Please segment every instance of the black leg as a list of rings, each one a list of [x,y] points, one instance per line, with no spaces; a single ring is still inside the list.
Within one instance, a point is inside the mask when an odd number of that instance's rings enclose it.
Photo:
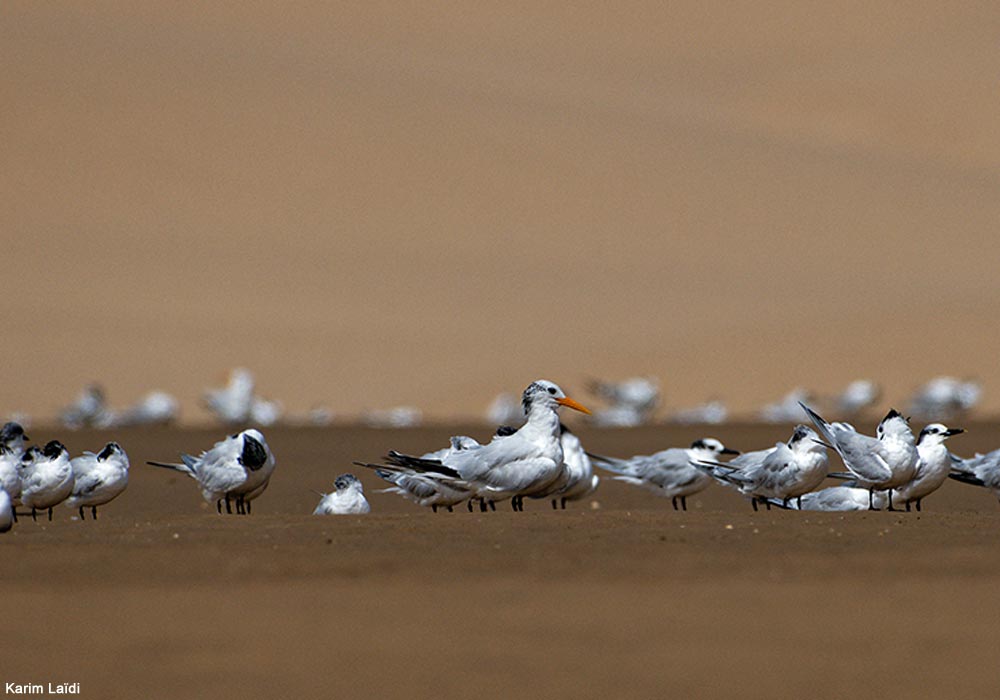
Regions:
[[[483,497],[479,499],[480,511],[483,512],[487,512],[488,508],[486,501]]]
[[[686,502],[686,496],[681,496],[680,499],[682,510],[686,512],[687,511]]]
[[[672,496],[672,504],[673,508],[675,511],[679,510],[676,496]]]
[[[568,498],[564,497],[561,500],[561,509],[565,510],[567,505],[567,499]]]
[[[251,502],[253,501],[247,500],[245,502],[245,514],[250,516],[251,512]]]
[[[910,512],[911,510],[911,505],[909,501],[908,500],[905,504],[905,508],[906,512]]]
[[[435,513],[437,512],[437,506],[436,504],[432,504],[432,512]]]
[[[95,521],[97,518],[97,508],[96,506],[92,506],[92,516]]]
[[[471,498],[467,501],[467,506],[469,513],[473,512],[473,502]]]
[[[790,497],[785,497],[782,502],[783,508],[787,509],[789,505],[790,499]]]
[[[496,507],[495,502],[491,500],[492,501],[488,501],[489,507],[494,513],[496,511]]]
[[[218,514],[222,514],[222,499],[217,500],[217,510]]]
[[[921,512],[921,510],[922,498],[916,500],[916,510],[917,512]]]
[[[515,497],[511,499],[511,503],[512,509],[516,513],[518,509],[517,497],[515,495]]]
[[[551,502],[553,510],[556,510],[557,508],[557,499],[553,498]]]
[[[798,496],[796,500],[797,502],[797,509],[800,510],[802,509],[802,497]]]
[[[758,506],[757,499],[756,497],[752,497],[751,501],[754,512],[758,512]]]
[[[232,514],[231,502],[230,501],[229,496],[227,493],[225,497],[225,502],[226,510],[227,514]]]
[[[771,509],[771,504],[770,500],[764,499],[764,503],[766,508],[766,510],[770,511]]]
[[[32,516],[33,522],[37,522],[36,514],[36,510],[33,506],[32,509]]]
[[[873,511],[877,509],[874,506],[874,489],[869,489],[869,511]]]
[[[53,511],[52,507],[49,507],[48,512],[48,519],[50,522],[52,521]]]
[[[447,508],[448,512],[450,513],[454,512],[453,509],[453,507],[449,505]]]
[[[893,507],[892,494],[893,490],[889,489],[887,492],[888,498],[888,506],[887,511],[893,511],[897,510]]]
[[[79,506],[79,515],[81,520],[85,520],[85,515],[83,506]]]

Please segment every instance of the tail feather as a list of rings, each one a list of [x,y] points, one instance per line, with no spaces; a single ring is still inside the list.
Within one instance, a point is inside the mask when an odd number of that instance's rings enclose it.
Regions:
[[[859,477],[849,472],[831,472],[826,475],[830,478],[841,480],[853,480]]]
[[[963,472],[956,472],[954,471],[948,474],[949,478],[953,479],[962,483],[979,486],[985,486],[984,482],[980,479],[972,474]]]
[[[738,468],[719,462],[705,460],[699,461],[691,460],[689,463],[694,467],[708,474],[719,481],[739,487],[744,485],[748,482],[741,474]]]
[[[404,474],[408,472],[417,473],[428,473],[462,480],[461,474],[455,470],[442,464],[435,460],[425,460],[394,452],[390,452],[386,459],[390,464],[376,464],[356,461],[352,464],[372,469]],[[410,458],[405,460],[400,458]]]
[[[823,436],[824,440],[831,446],[835,446],[836,442],[833,435],[829,424],[818,414],[800,401],[799,404],[807,414],[819,433]]]
[[[607,471],[619,474],[623,474],[627,473],[628,468],[626,460],[586,452],[587,456],[599,467]]]
[[[153,466],[164,468],[172,470],[191,475],[194,475],[191,469],[187,464],[166,463],[151,461],[147,461],[146,464]]]

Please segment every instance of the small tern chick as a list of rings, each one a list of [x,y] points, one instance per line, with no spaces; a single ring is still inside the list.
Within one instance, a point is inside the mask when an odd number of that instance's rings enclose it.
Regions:
[[[254,429],[248,429],[226,438],[196,457],[186,454],[181,455],[182,463],[146,462],[151,465],[175,470],[188,475],[199,483],[203,497],[207,502],[216,504],[219,514],[225,501],[226,513],[232,513],[231,501],[235,500],[237,514],[250,514],[250,502],[265,490],[275,467],[275,460],[262,434]]]
[[[65,505],[78,508],[81,520],[85,519],[84,507],[90,507],[93,519],[97,520],[97,507],[108,503],[124,491],[128,483],[129,460],[123,449],[115,442],[108,442],[100,453],[86,452],[81,456],[71,460],[74,476],[74,486],[70,497],[65,501]]]
[[[869,489],[873,500],[875,491],[897,488],[913,479],[919,458],[915,439],[906,419],[895,410],[890,410],[878,425],[876,437],[862,435],[845,424],[830,424],[804,404],[800,404],[828,444],[837,450],[848,470],[856,477],[857,485]],[[891,492],[888,502],[888,510],[894,510]],[[875,510],[874,499],[870,507]]]
[[[915,503],[916,510],[920,512],[922,499],[940,487],[948,477],[953,465],[950,453],[944,443],[949,437],[965,432],[960,428],[951,428],[939,423],[934,423],[924,427],[919,436],[917,446],[919,457],[915,476],[912,480],[894,489],[892,495],[895,502],[904,502],[908,512],[911,508],[911,503]]]
[[[31,447],[24,453],[21,464],[22,480],[21,501],[24,506],[31,508],[33,521],[37,510],[48,510],[48,519],[52,521],[52,508],[70,496],[74,483],[74,476],[69,454],[65,447],[59,441],[51,441],[43,448]]]
[[[596,465],[615,474],[613,479],[641,487],[663,497],[670,497],[675,510],[686,509],[686,498],[706,489],[712,482],[711,477],[690,463],[704,461],[716,461],[723,455],[740,455],[738,451],[728,448],[716,438],[707,437],[693,442],[689,448],[669,448],[651,455],[636,455],[627,460],[590,454]]]
[[[371,510],[370,505],[364,496],[362,483],[353,474],[343,474],[335,479],[334,486],[336,491],[326,494],[319,494],[321,499],[312,515],[332,515],[367,514]]]
[[[787,443],[777,443],[773,448],[746,453],[725,464],[709,461],[701,461],[697,466],[707,468],[714,477],[726,484],[734,487],[746,496],[750,496],[755,511],[759,500],[766,503],[773,498],[786,503],[792,499],[797,499],[819,486],[826,477],[828,469],[828,459],[825,446],[819,441],[816,432],[804,425],[797,425]]]

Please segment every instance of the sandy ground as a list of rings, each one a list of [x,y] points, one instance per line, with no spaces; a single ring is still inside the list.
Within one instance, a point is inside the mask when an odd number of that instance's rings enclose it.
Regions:
[[[4,3],[0,10],[0,133],[4,133],[4,166],[0,171],[0,241],[12,260],[3,273],[4,304],[22,318],[24,327],[0,337],[5,366],[0,410],[51,416],[88,381],[102,381],[118,406],[155,387],[176,393],[194,420],[198,394],[234,365],[256,370],[261,392],[299,410],[321,402],[342,413],[409,403],[448,418],[480,415],[492,397],[544,376],[577,391],[587,377],[660,376],[671,408],[720,397],[744,411],[800,385],[830,392],[861,376],[880,380],[892,403],[934,374],[975,375],[986,381],[988,409],[1000,413],[1000,371],[987,349],[997,345],[1000,163],[997,27],[1000,3],[913,2],[773,3],[634,0],[606,5],[459,2],[449,3],[142,3],[114,0],[98,3]]]
[[[689,513],[672,511],[668,501],[606,480],[592,500],[555,513],[544,503],[529,503],[524,512],[430,514],[393,496],[374,494],[379,482],[360,470],[374,511],[369,517],[310,517],[316,498],[308,489],[325,489],[355,458],[372,459],[391,447],[417,452],[438,445],[451,433],[482,430],[444,427],[411,431],[340,429],[271,431],[267,436],[280,462],[271,487],[248,517],[221,517],[202,504],[192,482],[142,464],[209,445],[220,431],[127,431],[117,434],[134,464],[129,490],[94,522],[75,522],[63,507],[52,523],[23,521],[0,540],[3,620],[7,631],[0,682],[80,682],[87,698],[406,697],[821,697],[991,697],[1000,685],[994,651],[1000,641],[1000,605],[994,592],[1000,568],[996,539],[1000,508],[988,493],[951,482],[926,501],[923,513],[822,514],[752,511],[744,500],[716,486],[691,500]],[[580,429],[586,447],[621,456],[684,443],[704,432],[699,427],[601,431]],[[708,431],[740,449],[763,447],[787,432],[781,427],[729,426]],[[976,425],[952,444],[960,455],[992,447],[997,426]],[[72,452],[98,446],[109,436],[98,433],[63,434]]]

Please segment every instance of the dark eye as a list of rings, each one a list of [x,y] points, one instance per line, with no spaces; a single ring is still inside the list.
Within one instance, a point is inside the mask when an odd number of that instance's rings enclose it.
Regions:
[[[554,387],[550,387],[547,389],[549,393],[553,395],[556,393],[556,389]]]

